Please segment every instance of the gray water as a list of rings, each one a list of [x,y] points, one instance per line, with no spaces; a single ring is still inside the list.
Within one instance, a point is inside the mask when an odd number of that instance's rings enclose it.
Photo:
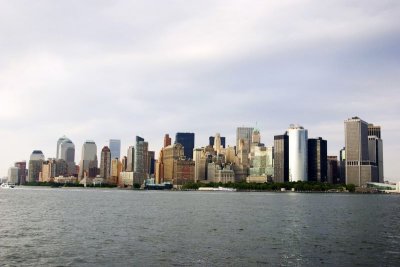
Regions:
[[[191,266],[255,266],[259,265],[282,266],[400,266],[400,195],[314,194],[288,193],[192,192],[174,192],[73,189],[25,188],[12,190],[0,190],[0,266],[23,266],[27,265],[42,266]]]

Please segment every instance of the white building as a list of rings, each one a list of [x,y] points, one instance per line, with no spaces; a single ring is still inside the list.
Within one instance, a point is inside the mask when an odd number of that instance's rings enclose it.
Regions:
[[[289,181],[293,182],[298,181],[307,181],[308,171],[308,131],[301,126],[295,125],[290,125],[288,130],[289,142]]]
[[[10,167],[8,170],[8,182],[11,183],[18,184],[18,168],[16,167]]]

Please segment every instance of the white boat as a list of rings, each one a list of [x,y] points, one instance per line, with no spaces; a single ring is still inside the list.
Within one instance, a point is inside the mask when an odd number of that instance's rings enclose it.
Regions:
[[[11,189],[15,187],[15,184],[14,183],[10,183],[6,182],[7,183],[2,183],[0,187],[2,189]]]
[[[237,190],[233,188],[217,187],[219,188],[207,187],[201,187],[197,190],[202,191],[217,191],[232,192],[236,192]]]

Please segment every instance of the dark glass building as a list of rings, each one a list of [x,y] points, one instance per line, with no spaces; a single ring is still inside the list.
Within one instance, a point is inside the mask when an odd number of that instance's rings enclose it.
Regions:
[[[308,181],[327,182],[327,141],[320,137],[315,139],[308,139]]]
[[[274,182],[285,182],[289,181],[289,138],[286,132],[284,135],[282,135],[274,136]]]
[[[195,141],[195,134],[193,133],[177,133],[176,136],[175,140],[175,144],[179,143],[180,144],[184,147],[184,154],[186,158],[191,159],[193,158],[193,152]]]

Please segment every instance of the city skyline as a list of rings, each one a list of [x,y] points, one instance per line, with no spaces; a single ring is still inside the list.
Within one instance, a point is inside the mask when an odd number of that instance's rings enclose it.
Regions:
[[[159,2],[156,11],[150,4],[125,2],[111,3],[55,3],[45,0],[43,4],[10,2],[1,2],[0,34],[7,37],[0,53],[2,60],[0,64],[0,138],[2,146],[7,152],[0,155],[0,176],[6,176],[8,169],[15,161],[28,160],[33,150],[42,150],[46,157],[56,157],[55,142],[64,134],[75,143],[75,163],[79,163],[83,143],[88,139],[95,139],[98,153],[111,137],[122,140],[121,153],[125,154],[129,145],[135,145],[135,136],[142,136],[149,144],[149,149],[157,153],[162,146],[165,132],[173,136],[178,132],[195,132],[195,147],[207,144],[209,136],[219,133],[226,138],[226,145],[234,145],[236,127],[259,127],[264,144],[271,147],[274,135],[282,135],[290,123],[297,123],[309,130],[309,138],[321,137],[328,141],[328,155],[338,155],[345,142],[343,120],[356,116],[382,127],[385,178],[395,181],[400,179],[397,156],[399,149],[400,115],[400,61],[400,26],[398,19],[400,4],[395,1],[365,1],[361,4],[338,1],[331,3],[300,1],[290,4],[283,2],[250,4],[246,1],[194,1],[167,3]]]

